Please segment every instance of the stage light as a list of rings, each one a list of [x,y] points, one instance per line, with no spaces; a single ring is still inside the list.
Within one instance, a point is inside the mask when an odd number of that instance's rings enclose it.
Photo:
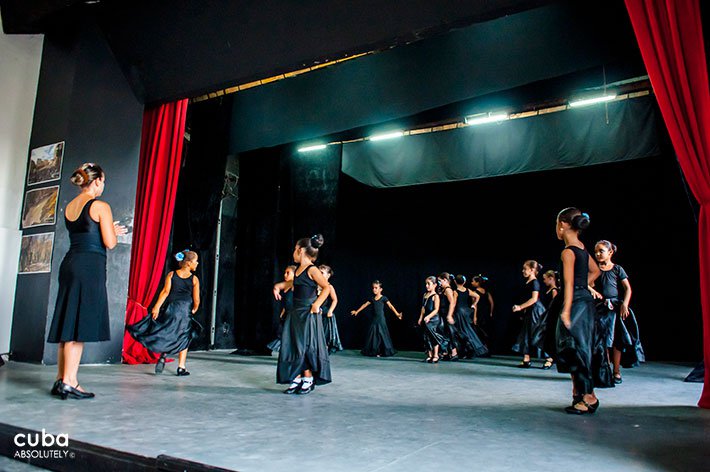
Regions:
[[[396,131],[394,132],[390,132],[371,136],[371,137],[367,138],[372,141],[377,141],[390,139],[402,137],[404,135],[404,131]]]
[[[326,148],[328,146],[325,144],[318,144],[320,145],[315,145],[299,148],[298,147],[298,152],[308,152],[322,150]]]
[[[581,99],[569,102],[569,107],[579,107],[586,106],[598,103],[607,102],[615,99],[617,96],[615,93],[610,95],[606,95],[584,99]]]
[[[468,125],[475,125],[502,121],[509,120],[509,115],[506,113],[483,113],[479,114],[471,115],[465,117],[465,123]]]

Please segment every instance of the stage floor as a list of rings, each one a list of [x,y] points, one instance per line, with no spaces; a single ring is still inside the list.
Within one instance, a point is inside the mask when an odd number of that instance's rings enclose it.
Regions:
[[[602,405],[595,416],[570,416],[561,409],[570,403],[570,382],[568,377],[549,370],[515,368],[519,358],[499,357],[452,363],[424,364],[419,353],[402,353],[392,358],[366,358],[351,350],[331,356],[334,382],[304,396],[282,394],[283,386],[275,384],[276,357],[246,357],[216,351],[190,353],[188,363],[189,377],[175,377],[176,362],[167,365],[164,374],[156,376],[151,365],[118,365],[82,366],[79,380],[98,395],[94,400],[60,400],[49,395],[56,367],[12,362],[0,369],[0,422],[56,434],[67,433],[69,438],[152,457],[163,454],[240,471],[402,471],[541,470],[552,471],[589,470],[705,470],[710,458],[710,411],[696,408],[702,385],[681,382],[692,367],[662,363],[648,363],[639,368],[623,370],[624,383],[615,388],[597,391]]]

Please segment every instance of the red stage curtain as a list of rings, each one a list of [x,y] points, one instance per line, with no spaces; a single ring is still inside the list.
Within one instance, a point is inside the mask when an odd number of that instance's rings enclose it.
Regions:
[[[710,93],[699,4],[699,0],[626,0],[626,5],[651,83],[683,173],[695,197],[701,205],[699,224],[700,285],[703,322],[705,375],[703,392],[698,404],[704,408],[710,408]]]
[[[168,247],[182,155],[186,114],[188,103],[186,99],[145,110],[143,120],[138,181],[130,268],[126,324],[133,324],[147,315],[147,307],[156,292],[161,286],[165,255]],[[124,332],[123,359],[127,364],[155,363],[158,357],[132,338],[128,332]]]

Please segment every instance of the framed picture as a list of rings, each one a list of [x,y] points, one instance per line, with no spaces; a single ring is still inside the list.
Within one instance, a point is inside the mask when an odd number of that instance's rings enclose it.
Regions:
[[[20,259],[18,272],[19,274],[42,273],[49,273],[51,270],[51,261],[53,248],[54,232],[22,236]]]
[[[22,215],[22,228],[25,229],[39,226],[55,224],[59,186],[54,186],[43,188],[26,191],[24,207]]]
[[[28,185],[33,185],[56,180],[61,179],[61,172],[65,142],[64,141],[36,148],[31,151],[28,173]]]

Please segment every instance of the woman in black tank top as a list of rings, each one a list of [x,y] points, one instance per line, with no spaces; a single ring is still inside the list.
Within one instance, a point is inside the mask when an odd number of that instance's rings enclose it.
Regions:
[[[562,279],[563,301],[556,332],[559,371],[571,373],[573,386],[573,404],[564,410],[571,414],[592,414],[598,409],[599,401],[594,392],[595,381],[592,369],[593,345],[595,337],[595,306],[588,286],[599,276],[599,269],[579,239],[579,233],[589,226],[589,216],[575,208],[567,208],[558,214],[556,226],[557,237],[566,243],[561,255],[563,268]]]
[[[69,397],[77,399],[93,398],[94,394],[86,391],[79,386],[77,376],[84,343],[110,340],[108,305],[106,287],[106,250],[115,247],[118,235],[126,234],[126,227],[114,224],[110,205],[98,199],[104,191],[105,174],[98,164],[86,163],[73,172],[70,181],[81,188],[81,193],[66,205],[65,212],[65,223],[70,237],[70,248],[62,261],[59,272],[59,285],[55,308],[48,335],[47,342],[58,343],[58,371],[56,380],[50,393],[65,399]]]

